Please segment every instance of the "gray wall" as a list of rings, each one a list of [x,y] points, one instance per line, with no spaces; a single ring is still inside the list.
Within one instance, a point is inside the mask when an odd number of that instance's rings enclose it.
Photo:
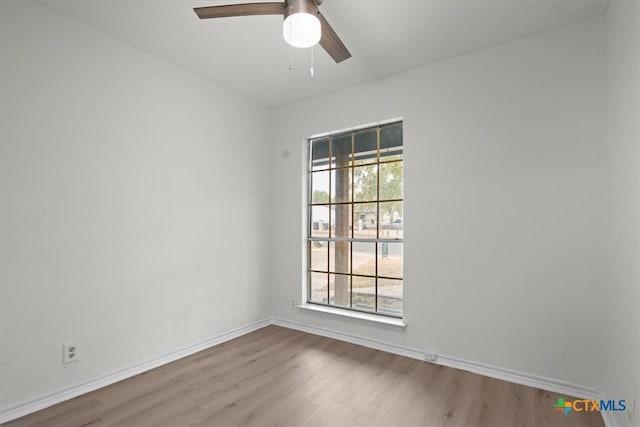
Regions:
[[[0,398],[3,408],[158,356],[269,316],[268,280],[265,276],[264,217],[267,187],[264,181],[272,112],[176,67],[26,0],[2,0],[0,35],[2,41],[1,144],[2,225],[0,279]],[[62,343],[79,341],[82,361],[62,367]]]
[[[605,168],[603,135],[603,105],[602,28],[600,19],[593,19],[458,57],[275,111],[275,133],[273,234],[273,313],[276,317],[484,363],[594,387],[599,386],[602,349],[592,341],[602,330],[602,298],[607,250],[605,239]],[[291,298],[301,301],[304,193],[304,137],[400,116],[404,117],[405,167],[405,320],[409,327],[401,331],[291,309]]]
[[[611,264],[604,291],[605,318],[602,345],[606,352],[603,368],[603,392],[612,398],[631,400],[631,395],[640,400],[640,161],[640,2],[633,0],[611,0],[604,20],[605,28],[606,77],[605,103],[606,107],[605,140],[611,175],[607,204],[610,224]],[[640,411],[635,407],[635,424],[627,418],[628,413],[616,413],[618,425],[636,425],[640,424]]]

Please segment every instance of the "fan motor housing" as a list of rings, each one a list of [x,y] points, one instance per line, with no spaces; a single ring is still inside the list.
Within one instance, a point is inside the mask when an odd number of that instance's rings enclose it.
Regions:
[[[285,19],[289,16],[295,13],[305,13],[314,14],[314,15],[319,13],[317,5],[313,0],[286,0],[286,6],[284,9],[284,17]]]

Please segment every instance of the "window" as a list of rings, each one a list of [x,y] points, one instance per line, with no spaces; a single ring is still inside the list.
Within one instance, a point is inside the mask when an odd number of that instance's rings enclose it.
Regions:
[[[402,317],[403,271],[403,155],[402,122],[389,124],[316,138],[309,140],[309,155],[308,174],[309,178],[307,254],[308,258],[308,302],[395,317]]]

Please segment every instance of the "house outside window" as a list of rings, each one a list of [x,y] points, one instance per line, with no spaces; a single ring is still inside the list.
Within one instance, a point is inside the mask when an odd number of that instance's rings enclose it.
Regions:
[[[403,279],[403,234],[404,230],[403,201],[403,142],[402,121],[309,139],[307,256],[308,276],[307,302],[394,317],[402,317]]]

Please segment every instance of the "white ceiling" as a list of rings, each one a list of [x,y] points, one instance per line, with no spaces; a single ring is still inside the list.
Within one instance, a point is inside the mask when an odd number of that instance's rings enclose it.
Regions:
[[[315,47],[315,77],[309,76],[310,49],[293,49],[294,71],[289,70],[289,49],[282,37],[282,18],[278,16],[257,16],[199,20],[193,11],[193,7],[238,3],[244,1],[136,0],[38,0],[42,4],[195,73],[219,85],[268,106],[279,107],[468,52],[511,40],[604,13],[608,0],[325,0],[321,7],[322,12],[348,47],[354,57],[336,65],[320,46]]]

